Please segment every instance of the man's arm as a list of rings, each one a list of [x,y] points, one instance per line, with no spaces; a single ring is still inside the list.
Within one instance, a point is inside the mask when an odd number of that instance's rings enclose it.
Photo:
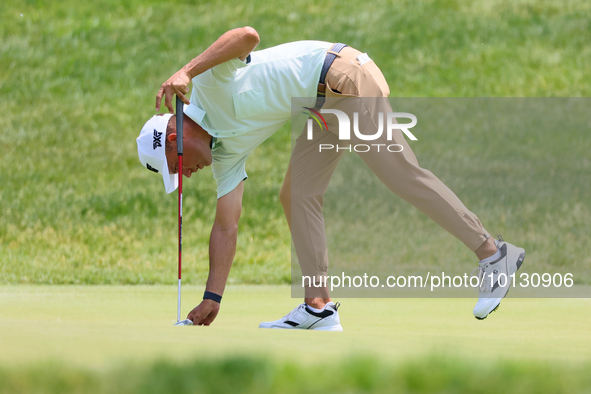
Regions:
[[[175,93],[185,104],[189,104],[189,100],[184,96],[189,91],[188,86],[192,78],[222,63],[230,60],[234,58],[239,58],[244,61],[247,57],[256,47],[260,41],[258,34],[254,28],[246,27],[234,29],[225,33],[201,54],[192,60],[180,70],[163,83],[156,97],[156,111],[160,110],[163,95],[165,99],[165,105],[173,114],[172,97]]]
[[[205,290],[222,296],[224,291],[235,253],[238,228],[238,221],[241,213],[244,182],[240,182],[240,184],[230,193],[217,200],[216,216],[211,234],[209,246],[209,275]],[[214,320],[219,312],[220,306],[217,302],[207,299],[205,299],[196,307],[190,312],[187,318],[193,321],[194,325],[210,325]]]

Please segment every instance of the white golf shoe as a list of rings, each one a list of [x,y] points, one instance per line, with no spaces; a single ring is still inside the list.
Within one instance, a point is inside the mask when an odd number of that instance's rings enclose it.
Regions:
[[[480,285],[478,290],[479,298],[477,303],[473,310],[473,314],[477,319],[482,320],[499,307],[501,301],[507,294],[513,282],[512,275],[519,269],[524,260],[525,254],[525,250],[504,241],[502,236],[498,235],[498,240],[494,240],[500,252],[501,256],[495,261],[483,263],[481,262],[476,270],[479,270],[478,276]]]
[[[340,321],[338,310],[340,303],[329,302],[321,312],[314,312],[305,304],[301,304],[284,317],[278,320],[270,322],[264,322],[259,325],[259,328],[284,329],[302,329],[328,331],[343,331]]]

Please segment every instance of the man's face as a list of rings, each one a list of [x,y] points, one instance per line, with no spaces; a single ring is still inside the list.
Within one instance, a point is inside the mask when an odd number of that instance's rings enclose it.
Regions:
[[[182,172],[184,176],[190,178],[192,174],[205,167],[211,165],[211,151],[209,147],[195,138],[184,136],[183,141],[183,167]],[[176,132],[167,136],[167,139],[174,149],[167,151],[166,155],[169,172],[171,174],[179,173],[178,162],[178,156],[176,146]]]

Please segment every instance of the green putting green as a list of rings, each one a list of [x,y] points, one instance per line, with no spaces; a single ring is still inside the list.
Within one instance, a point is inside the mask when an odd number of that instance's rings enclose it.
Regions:
[[[343,356],[365,355],[396,363],[431,355],[459,357],[479,361],[520,360],[562,362],[591,361],[591,299],[505,299],[497,311],[483,321],[474,320],[471,311],[474,303],[473,299],[341,299],[341,318],[345,331],[341,333],[269,330],[257,329],[259,322],[280,318],[302,301],[290,298],[290,289],[286,286],[230,286],[225,294],[221,312],[211,327],[172,327],[176,317],[176,286],[26,286],[0,286],[0,364],[5,365],[29,365],[37,362],[51,360],[71,365],[99,368],[126,362],[141,363],[159,360],[217,359],[232,356],[258,356],[284,360],[319,363]],[[183,317],[199,302],[202,287],[184,286],[183,291]]]

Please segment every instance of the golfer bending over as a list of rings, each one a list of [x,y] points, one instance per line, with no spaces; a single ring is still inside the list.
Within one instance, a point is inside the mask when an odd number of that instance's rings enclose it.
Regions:
[[[181,171],[186,177],[211,164],[217,187],[217,210],[210,240],[209,272],[204,299],[186,317],[198,325],[210,325],[216,318],[236,249],[238,223],[241,211],[246,160],[252,151],[288,121],[292,117],[291,97],[310,97],[310,107],[346,110],[346,99],[364,98],[363,111],[359,112],[359,128],[364,135],[376,134],[376,114],[392,112],[387,100],[389,88],[380,70],[368,56],[346,45],[317,41],[298,41],[254,52],[260,38],[253,28],[245,27],[229,31],[163,83],[156,97],[156,111],[160,109],[162,98],[171,113],[154,115],[144,126],[137,140],[140,161],[147,169],[162,174],[167,193],[175,191]],[[391,141],[384,136],[373,142],[402,145],[402,152],[358,153],[363,160],[389,189],[416,207],[474,251],[479,260],[480,276],[494,280],[483,280],[479,290],[479,299],[473,311],[475,317],[482,319],[496,309],[509,288],[509,281],[502,287],[496,279],[499,274],[511,275],[520,267],[526,251],[503,241],[491,238],[474,213],[470,212],[452,191],[430,172],[421,168],[400,130],[394,130]],[[325,114],[326,128],[314,124],[312,141],[305,128],[297,140],[280,195],[303,275],[322,278],[328,271],[328,257],[322,210],[324,193],[343,151],[318,151],[319,143],[338,145],[338,116]],[[261,328],[308,329],[342,331],[336,303],[331,302],[328,288],[306,288],[304,302],[278,321],[260,323]],[[172,99],[175,94],[184,101],[184,168],[178,168]],[[350,143],[364,142],[351,132]],[[193,85],[190,100],[185,97],[192,81]]]

